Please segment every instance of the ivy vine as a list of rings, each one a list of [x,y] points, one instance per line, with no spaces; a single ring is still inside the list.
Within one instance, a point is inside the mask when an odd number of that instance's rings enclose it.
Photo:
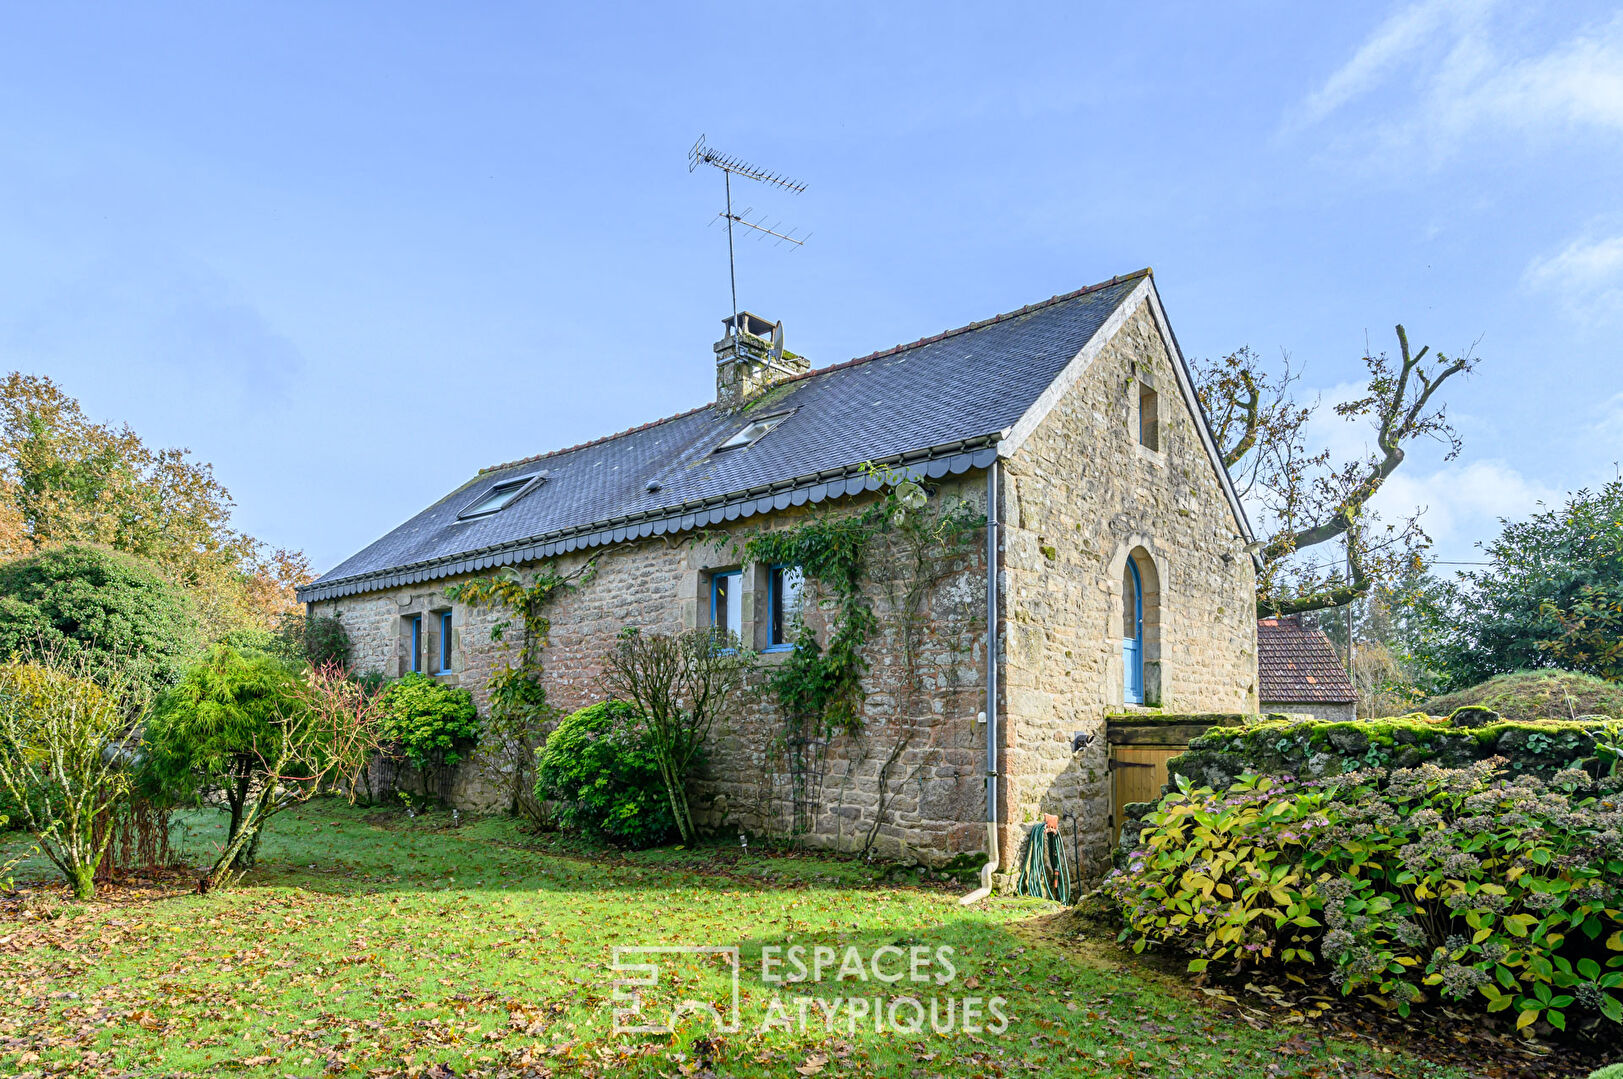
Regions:
[[[544,686],[542,657],[552,626],[547,608],[559,590],[586,582],[596,573],[595,558],[571,573],[559,573],[556,561],[539,566],[528,581],[510,566],[490,576],[475,578],[449,586],[445,591],[448,598],[478,608],[500,608],[510,615],[491,626],[490,640],[502,642],[515,619],[521,624],[523,636],[516,665],[505,660],[488,681],[490,719],[486,726],[486,745],[511,780],[513,808],[539,820],[542,810],[534,795],[531,777],[542,726],[555,715]]]
[[[913,664],[914,621],[923,592],[935,578],[926,569],[929,553],[943,545],[957,549],[985,518],[962,500],[933,513],[925,512],[930,495],[920,483],[884,467],[867,464],[863,470],[879,478],[883,497],[856,514],[820,514],[795,526],[756,533],[744,543],[743,558],[754,563],[796,565],[806,580],[829,593],[835,603],[824,646],[802,621],[793,650],[771,680],[770,688],[777,699],[794,792],[793,832],[808,830],[815,818],[817,795],[812,788],[820,786],[822,751],[834,736],[862,732],[863,678],[869,664],[864,651],[879,622],[863,589],[874,543],[894,533],[911,553],[911,585],[904,603],[903,646],[910,671]]]

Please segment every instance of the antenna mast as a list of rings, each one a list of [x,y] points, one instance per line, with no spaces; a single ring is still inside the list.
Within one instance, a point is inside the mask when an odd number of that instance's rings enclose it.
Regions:
[[[690,174],[701,164],[712,165],[723,172],[726,208],[719,216],[727,221],[730,279],[733,316],[730,331],[736,335],[739,331],[738,318],[739,312],[736,287],[736,263],[734,243],[734,224],[745,225],[760,234],[776,237],[779,244],[786,241],[798,247],[810,236],[795,238],[795,230],[779,231],[781,224],[775,222],[770,226],[763,224],[764,214],[760,220],[749,220],[752,209],[746,208],[742,214],[734,213],[731,201],[730,181],[733,174],[798,194],[805,190],[806,185],[779,174],[755,166],[706,145],[702,134],[690,150],[688,156]]]

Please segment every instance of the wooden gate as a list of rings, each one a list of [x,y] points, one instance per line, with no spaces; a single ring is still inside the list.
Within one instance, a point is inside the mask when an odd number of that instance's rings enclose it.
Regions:
[[[1168,778],[1167,761],[1184,752],[1191,740],[1216,726],[1240,726],[1249,718],[1240,714],[1173,714],[1145,710],[1106,715],[1106,733],[1110,751],[1109,762],[1112,804],[1110,825],[1113,843],[1119,837],[1124,807],[1130,803],[1158,801]]]
[[[1113,745],[1110,764],[1112,783],[1112,841],[1118,837],[1123,818],[1123,808],[1130,803],[1159,801],[1163,787],[1168,781],[1167,761],[1183,752],[1185,747],[1181,745],[1138,745]]]

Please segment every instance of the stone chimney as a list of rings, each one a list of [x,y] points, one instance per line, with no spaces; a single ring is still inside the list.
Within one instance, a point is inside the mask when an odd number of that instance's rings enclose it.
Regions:
[[[774,323],[748,312],[741,312],[736,315],[724,319],[725,336],[713,346],[717,363],[717,406],[726,411],[737,411],[779,382],[810,371],[810,361],[784,350],[782,322]]]

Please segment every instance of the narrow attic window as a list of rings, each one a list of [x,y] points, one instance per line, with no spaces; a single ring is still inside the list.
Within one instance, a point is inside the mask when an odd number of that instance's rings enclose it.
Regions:
[[[529,490],[544,481],[547,473],[543,472],[519,477],[496,484],[458,514],[458,520],[464,520],[489,515],[503,509]]]
[[[717,447],[717,451],[743,447],[753,444],[772,430],[791,413],[785,413],[764,417],[753,420]]]
[[[1152,387],[1141,383],[1139,397],[1138,436],[1139,444],[1153,451],[1159,451],[1159,408],[1158,395]]]

